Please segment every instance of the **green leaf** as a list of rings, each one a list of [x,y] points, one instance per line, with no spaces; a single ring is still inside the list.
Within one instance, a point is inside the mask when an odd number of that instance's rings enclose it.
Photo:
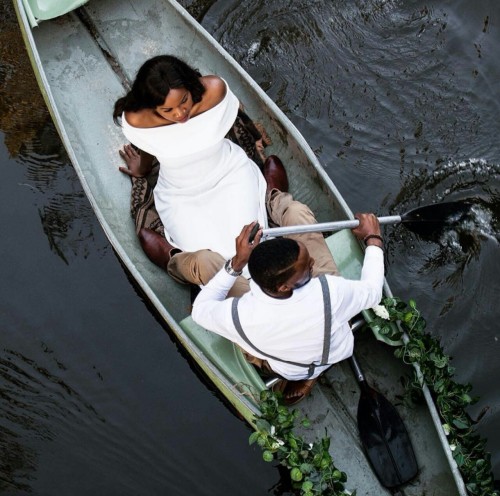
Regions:
[[[462,453],[458,452],[460,453],[455,454],[454,457],[455,460],[459,468],[460,467],[464,464],[465,459]]]
[[[272,462],[274,460],[274,456],[272,452],[268,450],[267,450],[263,452],[262,456],[264,460],[264,461],[268,462]]]
[[[313,489],[314,485],[311,481],[307,480],[303,482],[301,487],[302,491],[307,492],[307,491],[311,491]]]
[[[453,423],[458,429],[468,429],[470,426],[465,422],[459,419],[455,419],[454,418]]]
[[[402,320],[407,323],[411,322],[411,321],[413,317],[413,313],[412,312],[408,312],[406,313],[405,313]]]
[[[336,469],[333,473],[332,475],[333,475],[334,480],[338,480],[337,481],[342,479],[342,472]]]
[[[270,433],[271,429],[271,424],[266,420],[262,419],[258,419],[256,422],[256,426],[257,430],[263,432]]]
[[[250,435],[249,439],[249,443],[250,445],[254,444],[257,440],[259,438],[260,434],[259,432],[254,432]]]
[[[292,480],[297,482],[302,480],[303,476],[303,475],[299,468],[295,467],[290,472],[290,476]]]

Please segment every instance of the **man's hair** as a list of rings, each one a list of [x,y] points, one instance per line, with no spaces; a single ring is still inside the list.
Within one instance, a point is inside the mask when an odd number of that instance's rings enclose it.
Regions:
[[[300,248],[298,243],[294,240],[287,238],[277,238],[260,243],[251,253],[248,263],[248,268],[252,278],[262,289],[274,292],[292,276],[294,272],[294,265],[299,256]]]

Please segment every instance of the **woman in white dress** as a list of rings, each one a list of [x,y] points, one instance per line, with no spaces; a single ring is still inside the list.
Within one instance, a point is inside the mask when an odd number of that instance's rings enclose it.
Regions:
[[[234,254],[235,240],[244,225],[257,220],[262,227],[267,227],[266,198],[266,181],[258,166],[250,159],[242,148],[225,137],[232,128],[238,115],[239,102],[224,80],[216,76],[203,76],[176,57],[165,55],[147,60],[139,70],[131,90],[116,102],[113,116],[116,123],[120,118],[124,134],[134,146],[127,145],[119,152],[127,165],[119,169],[131,177],[136,190],[132,195],[132,203],[138,190],[152,189],[146,178],[152,174],[155,157],[159,162],[158,180],[153,190],[155,206],[164,229],[164,237],[146,225],[140,215],[135,215],[137,230],[142,247],[150,259],[179,281],[203,284]],[[281,165],[276,156],[264,166],[272,169],[271,176]],[[199,273],[204,267],[208,270],[206,276]],[[134,183],[138,178],[144,178],[138,183]]]

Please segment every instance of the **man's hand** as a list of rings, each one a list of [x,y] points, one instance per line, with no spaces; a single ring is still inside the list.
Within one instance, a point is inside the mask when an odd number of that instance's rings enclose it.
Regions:
[[[249,240],[253,227],[258,223],[255,221],[250,224],[244,226],[240,234],[236,239],[236,254],[233,258],[231,263],[232,267],[235,271],[241,271],[246,265],[253,250],[260,242],[262,235],[262,230],[260,227],[251,243]]]
[[[354,215],[360,222],[359,226],[353,229],[352,230],[353,234],[360,240],[364,240],[367,236],[372,235],[381,236],[380,225],[378,219],[373,213],[358,213]],[[372,244],[381,247],[383,243],[380,239],[372,238],[367,241],[367,246]]]

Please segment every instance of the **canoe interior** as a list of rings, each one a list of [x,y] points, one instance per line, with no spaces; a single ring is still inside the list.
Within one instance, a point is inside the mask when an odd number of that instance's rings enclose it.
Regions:
[[[176,3],[156,0],[126,1],[118,0],[92,0],[82,9],[42,23],[31,31],[24,18],[27,44],[33,48],[32,59],[42,91],[67,151],[99,220],[118,255],[162,317],[207,375],[247,421],[251,422],[258,411],[250,396],[238,394],[238,388],[247,387],[257,392],[264,386],[256,371],[243,360],[232,344],[197,327],[190,320],[191,299],[188,287],[177,284],[148,260],[140,249],[129,212],[130,180],[118,171],[120,160],[117,151],[124,143],[121,130],[113,124],[111,115],[115,100],[124,94],[124,79],[132,80],[139,66],[147,59],[157,54],[171,53],[185,59],[205,74],[218,74],[228,81],[251,117],[264,125],[274,142],[268,151],[281,157],[289,173],[290,189],[296,198],[308,204],[321,222],[352,218],[351,212],[302,137],[274,104],[223,50],[215,49],[212,41]],[[327,430],[332,440],[332,451],[336,464],[349,475],[348,487],[356,488],[358,495],[391,494],[381,487],[370,468],[359,443],[355,418],[359,389],[346,362],[331,368],[301,408],[313,422],[318,435],[323,436]],[[466,494],[459,489],[440,441],[426,404],[412,409],[398,407],[412,438],[421,474],[415,482],[405,487],[407,496]],[[399,393],[399,376],[412,371],[393,358],[391,349],[375,340],[371,333],[363,332],[357,339],[357,355],[371,383],[393,403]],[[358,278],[363,254],[349,230],[328,238],[342,273],[347,277]],[[118,73],[112,68],[103,52],[120,62]],[[81,21],[83,15],[94,27],[91,34]],[[16,7],[21,13],[23,0],[16,0]]]
[[[79,7],[89,0],[23,0],[23,3],[27,18],[31,27],[37,26],[39,22],[55,18],[65,14]]]

